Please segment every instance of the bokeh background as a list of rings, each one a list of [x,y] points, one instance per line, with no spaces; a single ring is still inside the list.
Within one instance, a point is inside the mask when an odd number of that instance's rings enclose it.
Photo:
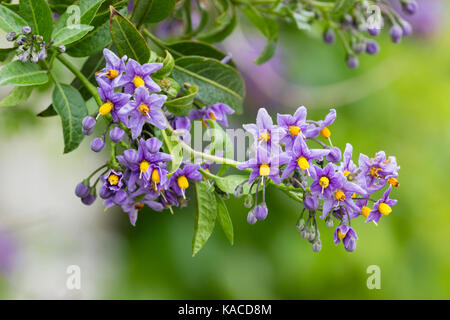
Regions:
[[[36,298],[83,299],[369,299],[450,299],[450,287],[450,57],[449,5],[447,1],[424,0],[420,14],[413,21],[417,33],[398,45],[393,45],[385,34],[380,37],[381,52],[375,56],[362,56],[358,70],[348,70],[344,61],[344,52],[340,45],[327,46],[321,41],[319,29],[307,35],[283,25],[277,56],[262,68],[251,64],[264,44],[254,30],[243,22],[221,48],[230,53],[246,79],[248,95],[244,116],[233,116],[231,127],[254,121],[258,107],[266,107],[275,119],[277,112],[293,113],[299,105],[307,105],[310,119],[322,119],[331,106],[337,109],[338,119],[332,127],[334,144],[344,149],[346,141],[352,143],[356,154],[360,152],[371,155],[380,150],[396,156],[400,164],[400,186],[391,195],[399,201],[392,214],[377,226],[358,220],[353,224],[359,236],[356,252],[347,253],[342,246],[334,247],[331,231],[320,225],[323,247],[320,253],[312,252],[310,244],[301,238],[295,227],[301,208],[276,189],[268,192],[269,215],[266,221],[251,226],[246,223],[247,211],[239,198],[227,201],[234,225],[235,245],[230,247],[219,225],[198,257],[191,258],[194,200],[187,209],[175,209],[175,215],[145,211],[141,213],[136,227],[130,226],[127,216],[119,210],[104,211],[100,201],[87,208],[73,194],[74,186],[102,162],[102,156],[90,152],[88,139],[73,153],[63,155],[62,135],[59,118],[37,118],[35,114],[48,106],[50,88],[36,92],[24,105],[0,111],[0,297],[6,299]],[[71,264],[81,267],[81,290],[66,289],[67,269]],[[370,264],[381,268],[381,290],[369,290],[366,284]],[[10,88],[1,87],[0,96],[5,96]],[[60,72],[69,82],[73,76]]]

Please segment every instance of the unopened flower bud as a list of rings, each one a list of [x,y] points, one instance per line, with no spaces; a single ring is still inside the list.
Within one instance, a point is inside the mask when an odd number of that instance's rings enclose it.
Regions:
[[[314,211],[318,209],[319,204],[318,202],[318,198],[315,196],[308,196],[303,200],[303,204],[304,208],[310,211]]]
[[[356,240],[353,238],[351,238],[348,242],[346,246],[345,247],[346,251],[351,252],[353,252],[356,248]]]
[[[114,193],[114,192],[107,187],[103,185],[100,188],[99,192],[99,196],[103,199],[105,200],[111,197]]]
[[[359,61],[357,57],[353,55],[348,55],[346,61],[347,65],[350,69],[354,69],[358,67],[359,63]]]
[[[414,15],[417,12],[418,8],[418,3],[414,0],[409,0],[405,1],[402,1],[402,8],[404,12],[410,15]]]
[[[96,120],[92,117],[91,116],[87,116],[83,119],[82,124],[82,130],[83,134],[88,136],[92,134],[93,131],[96,124]]]
[[[405,36],[410,36],[413,32],[413,28],[412,28],[411,24],[404,20],[401,21],[402,35]]]
[[[312,250],[315,252],[320,252],[322,247],[321,241],[319,240],[318,240],[314,242],[312,246]]]
[[[251,208],[253,205],[254,201],[252,195],[249,195],[245,198],[244,205],[246,208]]]
[[[17,37],[16,33],[15,32],[11,32],[6,35],[6,40],[9,41],[14,41]]]
[[[309,232],[307,240],[311,242],[315,239],[316,233],[314,229],[313,229]]]
[[[302,232],[304,230],[306,222],[305,221],[303,218],[300,218],[297,223],[296,226],[296,227],[298,231],[298,232]]]
[[[327,216],[325,220],[325,224],[327,228],[332,228],[334,224],[334,221],[331,215],[331,214]]]
[[[95,188],[91,188],[89,194],[81,199],[82,203],[86,205],[90,205],[94,203],[96,199],[96,190]]]
[[[402,28],[398,25],[394,25],[390,30],[390,34],[392,42],[397,43],[399,43],[401,40],[403,33],[403,32]]]
[[[127,195],[126,191],[122,190],[117,191],[115,195],[114,196],[114,202],[119,205],[123,205],[126,201],[127,199]]]
[[[60,45],[59,47],[58,45],[58,50],[60,53],[64,53],[66,51],[66,47],[64,45]]]
[[[374,36],[378,36],[380,32],[381,29],[376,27],[371,27],[373,28],[368,28],[367,31],[369,35]]]
[[[310,231],[308,227],[305,227],[301,233],[301,237],[305,239],[309,239],[309,237]]]
[[[257,218],[255,216],[253,212],[253,210],[252,210],[250,211],[249,212],[247,218],[247,222],[250,224],[255,224],[257,222]]]
[[[76,187],[75,191],[75,195],[80,198],[84,198],[88,196],[90,192],[90,188],[89,187],[85,182],[80,182]]]
[[[254,210],[254,214],[256,218],[256,219],[261,220],[265,220],[268,214],[268,210],[266,204],[264,203],[261,205],[256,206]]]
[[[26,35],[31,33],[32,31],[31,27],[29,26],[24,26],[22,29],[22,33]]]
[[[329,28],[323,34],[323,41],[328,44],[331,44],[335,42],[335,34],[334,30]]]
[[[110,134],[111,141],[115,142],[113,143],[117,143],[119,142],[123,139],[125,132],[124,130],[118,127],[115,127],[115,128],[111,130],[109,134]]]
[[[366,49],[366,45],[365,42],[354,42],[352,45],[352,50],[353,50],[355,54],[359,55],[363,53]]]
[[[103,150],[105,146],[105,143],[103,139],[101,138],[95,138],[91,143],[91,150],[95,152],[99,152]]]
[[[340,149],[336,147],[332,147],[331,149],[330,147],[330,153],[326,156],[326,160],[329,162],[337,163],[338,162],[341,160],[341,153]]]
[[[369,40],[366,45],[366,52],[371,55],[373,55],[379,52],[379,47],[377,42],[373,40]]]
[[[243,184],[240,184],[235,188],[234,195],[236,198],[240,198],[243,194]]]

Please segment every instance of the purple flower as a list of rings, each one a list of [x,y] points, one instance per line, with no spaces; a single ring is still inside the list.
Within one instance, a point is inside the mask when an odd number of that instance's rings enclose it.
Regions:
[[[108,188],[110,190],[115,192],[119,190],[123,187],[123,173],[121,172],[117,172],[113,170],[109,170],[111,171],[105,176],[101,177],[104,186]]]
[[[334,109],[330,109],[330,111],[327,115],[323,121],[319,121],[318,123],[320,130],[320,135],[326,139],[329,139],[330,141],[331,133],[331,132],[328,127],[329,126],[335,121],[336,117],[336,110]]]
[[[141,65],[136,61],[130,58],[126,66],[126,72],[121,81],[121,85],[124,86],[124,92],[129,94],[133,94],[136,88],[143,86],[147,88],[153,92],[160,92],[161,89],[157,83],[153,81],[150,75],[156,71],[162,68],[163,64],[161,63],[149,63]]]
[[[300,170],[308,172],[308,175],[310,175],[309,170],[312,160],[320,160],[330,152],[330,150],[322,149],[309,149],[301,136],[298,136],[295,141],[292,150],[288,151],[288,155],[290,159],[289,163],[285,169],[282,174],[281,179],[286,179],[295,169]]]
[[[125,132],[125,131],[119,127],[114,127],[109,133],[112,142],[113,141],[114,143],[118,143],[123,139]]]
[[[249,124],[243,125],[243,128],[254,136],[255,142],[256,147],[263,147],[272,152],[278,152],[281,148],[279,144],[282,134],[282,130],[279,126],[273,125],[272,119],[264,108],[260,108],[257,115],[256,124]]]
[[[259,147],[256,151],[256,157],[249,160],[237,166],[238,170],[252,169],[249,179],[249,184],[255,180],[259,176],[263,177],[267,177],[271,179],[274,183],[279,184],[282,182],[279,176],[279,166],[285,164],[290,160],[286,153],[283,153],[279,155],[275,155],[271,157],[267,150]]]
[[[127,60],[127,56],[122,57],[121,59],[113,52],[106,48],[103,51],[106,62],[105,68],[97,73],[97,76],[102,78],[106,82],[114,88],[121,86],[122,76],[126,69],[125,61]]]
[[[314,211],[318,209],[319,205],[317,196],[308,196],[303,200],[303,204],[304,208],[310,211]]]
[[[122,209],[128,214],[131,225],[135,226],[138,216],[138,212],[143,209],[145,205],[146,205],[155,211],[161,211],[165,208],[163,206],[159,201],[155,201],[158,197],[157,193],[149,192],[143,189],[138,189],[137,191],[132,193],[128,195],[126,199],[122,205]],[[142,199],[142,195],[146,195],[143,197]]]
[[[383,195],[380,200],[377,201],[374,205],[373,209],[369,214],[367,218],[366,222],[375,221],[373,222],[378,223],[382,215],[386,216],[390,214],[392,212],[392,208],[391,207],[395,205],[397,202],[397,200],[389,199],[389,195],[392,189],[392,186],[389,186],[389,187]]]
[[[352,252],[355,250],[356,246],[356,240],[359,240],[358,239],[357,235],[353,228],[347,225],[340,225],[335,229],[334,234],[334,241],[335,245],[338,245],[341,241],[342,239],[345,248],[347,251]]]
[[[299,135],[305,139],[316,137],[320,133],[320,128],[313,124],[307,124],[306,121],[307,111],[305,107],[301,105],[296,111],[293,116],[288,114],[277,114],[277,122],[280,127],[284,129],[283,135],[279,141],[286,144],[286,150],[290,149]]]
[[[88,196],[90,192],[89,186],[87,185],[83,182],[80,182],[76,187],[75,191],[75,195],[80,198],[84,198]]]
[[[87,116],[83,119],[82,124],[82,132],[83,134],[88,136],[92,134],[95,126],[96,125],[96,121],[93,117],[89,116]]]
[[[339,166],[339,170],[343,173],[345,177],[349,178],[353,178],[350,176],[356,172],[358,168],[357,167],[352,160],[352,156],[353,148],[351,144],[347,143],[344,152],[343,156],[343,160]]]
[[[161,167],[161,163],[166,162],[171,160],[173,156],[159,151],[162,145],[161,141],[156,138],[152,138],[147,140],[140,139],[139,144],[138,151],[133,149],[125,150],[122,156],[117,156],[118,161],[125,166],[130,171],[128,175],[128,186],[133,192],[137,181],[141,185],[146,186],[150,183],[158,189],[163,186],[166,181],[166,173],[165,168]]]
[[[375,156],[375,158],[369,158],[365,154],[360,154],[359,161],[360,174],[358,176],[358,183],[370,193],[377,191],[383,188],[389,180],[389,178],[396,178],[398,175],[399,166],[397,164],[396,158],[391,156],[387,159],[384,151],[379,151]]]
[[[103,139],[98,137],[94,139],[93,139],[90,146],[91,146],[91,150],[95,152],[99,152],[103,150],[105,146],[105,143]]]
[[[188,117],[191,120],[196,120],[201,119],[204,126],[207,127],[205,120],[210,119],[217,122],[226,127],[228,127],[227,114],[233,114],[234,110],[227,105],[222,103],[218,103],[213,105],[208,108],[204,107],[201,109],[192,109]]]
[[[120,119],[123,123],[127,125],[127,117],[119,114],[119,110],[123,107],[129,102],[131,95],[119,92],[115,92],[114,88],[106,82],[100,78],[98,78],[97,81],[99,85],[98,92],[100,96],[104,103],[99,109],[99,115],[104,115],[111,114],[114,122],[116,122]]]
[[[134,140],[139,136],[145,123],[149,123],[161,129],[165,129],[167,126],[166,121],[161,109],[167,98],[165,95],[153,94],[149,94],[148,90],[143,86],[141,86],[136,89],[133,101],[130,102],[118,112],[123,117],[129,116],[129,121],[127,126],[131,129],[132,137]]]
[[[202,180],[202,174],[198,170],[200,169],[200,165],[194,164],[186,164],[182,169],[180,168],[171,176],[170,181],[170,187],[179,195],[183,196],[185,199],[185,191],[189,186],[189,180],[193,180],[200,181]]]
[[[419,6],[418,7],[418,3],[414,0],[407,0],[409,1],[402,2],[402,8],[404,12],[410,15],[414,15],[417,11]]]
[[[175,118],[172,122],[172,126],[177,132],[177,134],[185,143],[190,144],[191,138],[190,132],[191,128],[191,120],[187,117],[175,117]]]
[[[310,172],[314,180],[310,187],[311,193],[314,195],[318,195],[323,199],[331,197],[333,192],[342,185],[342,181],[343,175],[335,171],[335,166],[329,162],[323,169],[315,165]]]
[[[95,194],[90,193],[89,195],[81,199],[82,203],[88,206],[93,204],[95,202],[96,198]]]
[[[338,162],[341,160],[341,152],[339,148],[336,147],[332,147],[328,150],[331,151],[327,154],[326,159],[329,162],[337,163]]]

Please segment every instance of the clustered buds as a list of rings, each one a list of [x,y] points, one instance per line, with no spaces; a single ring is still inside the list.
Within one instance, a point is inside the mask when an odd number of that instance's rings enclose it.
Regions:
[[[18,59],[22,62],[28,62],[36,63],[47,58],[47,52],[53,44],[53,40],[48,43],[46,43],[41,35],[33,34],[30,26],[24,26],[21,33],[11,32],[6,35],[6,41],[14,42],[14,46],[16,49],[16,55]],[[58,49],[61,52],[65,52],[65,46],[59,46]]]

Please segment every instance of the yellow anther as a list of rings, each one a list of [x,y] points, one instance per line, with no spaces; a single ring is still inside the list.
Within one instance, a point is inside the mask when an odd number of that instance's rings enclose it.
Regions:
[[[372,167],[370,171],[370,173],[373,177],[378,178],[379,176],[378,172],[382,170],[381,168],[376,167]]]
[[[151,164],[147,161],[145,160],[141,162],[140,165],[140,169],[141,173],[143,173],[147,172],[148,169],[150,165]]]
[[[142,210],[144,206],[144,203],[139,203],[135,205],[135,209],[140,210]]]
[[[352,195],[352,198],[356,198],[357,196],[356,192],[355,194],[354,192]]]
[[[345,238],[346,234],[347,233],[342,233],[340,229],[338,229],[338,237],[341,241],[342,240]]]
[[[260,176],[268,176],[270,173],[270,166],[267,164],[261,164],[260,167],[259,172]]]
[[[361,210],[361,213],[366,219],[371,211],[371,209],[367,206],[363,206]]]
[[[400,185],[399,181],[395,178],[389,178],[388,183],[394,187],[398,187]]]
[[[118,71],[117,71],[113,69],[112,69],[108,71],[106,75],[107,78],[111,80],[115,79],[119,74]]]
[[[339,190],[338,190],[335,195],[336,199],[339,201],[344,201],[346,198],[346,196],[343,191]]]
[[[215,113],[210,112],[209,115],[211,119],[211,120],[215,121],[216,119],[215,115],[213,114]]]
[[[330,182],[328,178],[328,177],[323,176],[323,178],[322,176],[319,180],[319,184],[323,189],[328,187],[329,186],[329,182]]]
[[[392,208],[390,206],[383,202],[384,203],[380,203],[378,207],[378,210],[382,215],[387,216],[392,212]]]
[[[180,188],[184,190],[188,188],[189,187],[189,183],[187,178],[185,177],[187,176],[182,175],[177,178],[177,183]]]
[[[344,171],[344,175],[346,178],[349,174],[350,176],[350,172],[346,170]]]
[[[270,139],[270,134],[268,132],[264,132],[260,135],[259,140],[265,141],[263,142],[268,142]]]
[[[117,175],[113,174],[111,174],[110,176],[109,174],[108,180],[109,184],[114,186],[118,184],[119,182],[119,177]]]
[[[153,169],[151,177],[152,182],[154,182],[156,184],[160,183],[160,179],[159,170],[157,169]]]
[[[302,157],[299,157],[297,161],[298,165],[299,166],[301,170],[307,170],[309,168],[309,164],[307,159],[305,157],[301,156]]]
[[[101,106],[100,106],[99,110],[99,114],[104,115],[102,116],[109,114],[113,108],[115,106],[109,101],[107,102]]]
[[[149,107],[145,104],[141,104],[139,107],[139,112],[140,110],[141,114],[146,115],[148,115],[149,109]]]
[[[140,77],[139,76],[135,76],[134,80],[133,81],[136,88],[140,86],[146,85],[145,84],[144,80]]]
[[[326,127],[325,127],[321,130],[320,134],[323,135],[321,136],[327,139],[330,138],[331,134],[331,131]]]
[[[302,132],[300,128],[301,127],[295,126],[290,126],[289,130],[290,134],[296,136],[300,133]]]

